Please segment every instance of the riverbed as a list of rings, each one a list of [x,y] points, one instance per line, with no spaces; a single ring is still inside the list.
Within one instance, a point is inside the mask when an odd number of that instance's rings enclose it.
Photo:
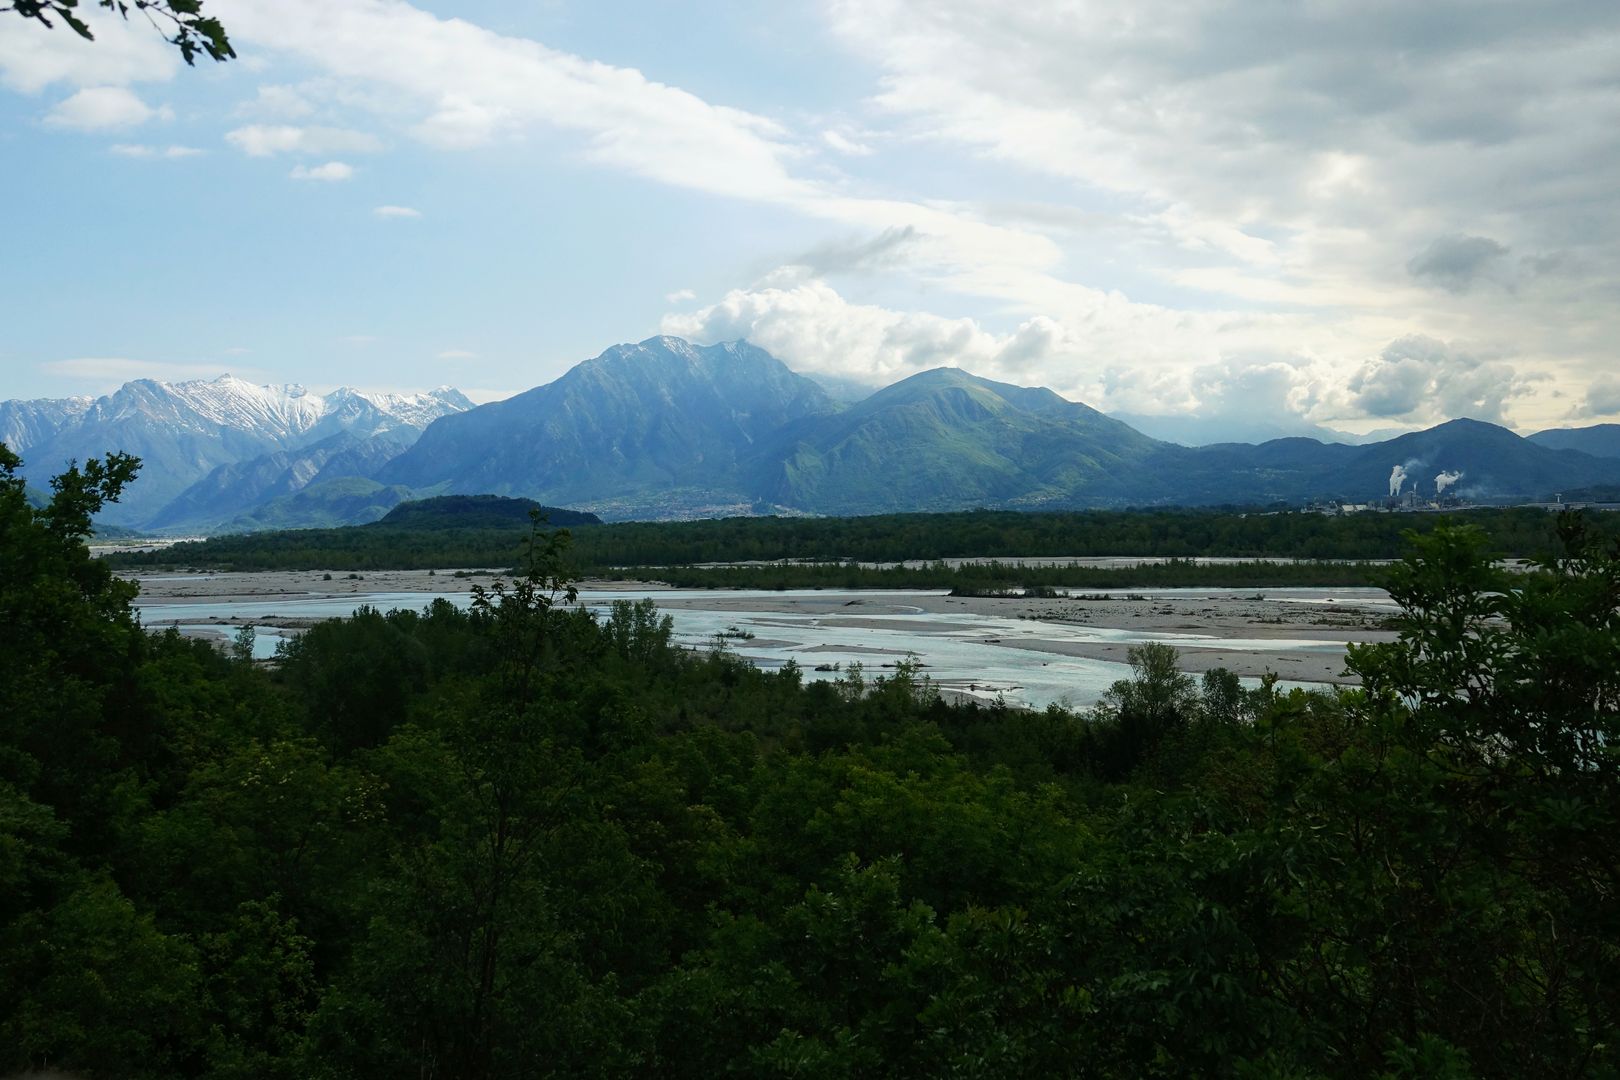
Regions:
[[[1108,590],[1058,599],[952,597],[939,590],[684,590],[631,582],[586,582],[578,602],[602,613],[616,600],[650,598],[674,619],[677,640],[688,648],[725,648],[767,670],[795,662],[808,679],[845,677],[851,664],[861,664],[867,677],[884,674],[911,656],[939,689],[950,694],[1033,709],[1056,703],[1081,707],[1097,701],[1113,682],[1127,675],[1126,652],[1150,640],[1177,648],[1182,669],[1194,674],[1222,666],[1251,681],[1275,671],[1287,686],[1353,682],[1343,669],[1346,643],[1391,639],[1385,623],[1395,606],[1381,590],[1360,588],[1219,589],[1211,588]],[[138,609],[145,625],[227,640],[246,624],[255,627],[255,656],[272,657],[279,642],[322,619],[348,616],[358,607],[422,610],[438,597],[465,608],[474,583],[491,584],[496,577],[489,571],[383,571],[355,575],[294,572],[165,574],[142,578]]]

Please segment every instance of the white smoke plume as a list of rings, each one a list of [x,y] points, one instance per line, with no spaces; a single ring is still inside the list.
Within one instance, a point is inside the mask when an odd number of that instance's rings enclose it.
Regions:
[[[1443,471],[1435,477],[1436,498],[1440,496],[1447,488],[1460,480],[1463,474],[1459,472],[1449,471]]]
[[[1389,480],[1389,488],[1388,493],[1391,498],[1398,496],[1402,486],[1407,478],[1406,470],[1401,464],[1393,467]]]

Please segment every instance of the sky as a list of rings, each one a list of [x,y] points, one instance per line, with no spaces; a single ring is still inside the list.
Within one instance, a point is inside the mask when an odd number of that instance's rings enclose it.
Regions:
[[[705,343],[746,337],[804,373],[878,386],[941,364],[1058,392],[1106,411],[1361,432],[1420,427],[1463,415],[1530,430],[1620,420],[1620,5],[1610,0],[1186,0],[711,2],[205,0],[228,30],[239,59],[187,68],[146,21],[93,13],[94,43],[0,12],[0,148],[9,194],[0,204],[0,398],[101,394],[132,378],[205,378],[228,372],[262,382],[407,391],[450,383],[482,402],[540,385],[613,344],[668,333]]]

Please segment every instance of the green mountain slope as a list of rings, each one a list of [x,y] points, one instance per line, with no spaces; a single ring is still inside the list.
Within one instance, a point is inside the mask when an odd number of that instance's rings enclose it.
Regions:
[[[1533,442],[1552,449],[1569,449],[1600,457],[1620,458],[1620,424],[1609,423],[1593,425],[1582,428],[1549,429],[1532,434],[1528,438]]]
[[[294,493],[276,498],[223,524],[214,531],[221,533],[236,533],[268,530],[322,528],[373,522],[380,519],[395,507],[414,496],[409,488],[398,485],[385,485],[366,478],[347,477],[312,484]]]
[[[892,509],[923,510],[982,505],[1035,507],[1070,504],[1078,499],[1115,502],[1159,494],[1161,483],[1145,491],[1140,465],[1163,445],[1084,405],[1069,402],[1050,391],[993,382],[956,369],[943,368],[921,373],[887,388],[839,414],[800,425],[766,450],[754,467],[763,499],[819,513],[874,513]]]

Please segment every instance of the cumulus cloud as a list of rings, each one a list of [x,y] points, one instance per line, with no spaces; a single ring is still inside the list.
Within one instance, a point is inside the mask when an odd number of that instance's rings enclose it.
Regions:
[[[1013,169],[1072,183],[1076,204],[1116,206],[1117,212],[1070,226],[1067,255],[1096,276],[1127,265],[1132,279],[1167,280],[1238,308],[1311,311],[1321,326],[1337,325],[1341,367],[1405,334],[1479,335],[1534,364],[1575,377],[1575,364],[1593,363],[1591,342],[1620,340],[1620,211],[1611,194],[1620,177],[1620,85],[1604,77],[1620,44],[1620,7],[1589,0],[1491,9],[1448,0],[1429,5],[1366,5],[1340,0],[1302,5],[1235,5],[1219,0],[1148,0],[1125,7],[1090,1],[987,6],[972,0],[837,0],[828,7],[836,34],[884,72],[874,102],[913,142],[973,155],[984,169]],[[1546,260],[1583,267],[1582,290],[1531,281]],[[1268,343],[1274,351],[1316,351],[1279,333]],[[1486,279],[1514,286],[1512,298],[1476,286]],[[1510,263],[1509,250],[1534,253],[1523,266]],[[1400,43],[1401,63],[1388,62],[1391,43]]]
[[[355,170],[349,164],[339,161],[331,161],[315,166],[295,166],[288,175],[293,179],[326,182],[340,182],[352,179]]]
[[[1103,408],[1117,407],[1116,396],[1128,401],[1150,376],[1181,386],[1181,395],[1189,400],[1182,374],[1112,362],[1087,335],[1061,321],[1036,315],[1003,332],[992,331],[976,320],[850,302],[825,281],[811,279],[731,291],[716,302],[692,312],[666,314],[661,323],[662,332],[708,343],[747,337],[796,369],[865,385],[883,385],[935,367],[958,367],[989,378],[1023,385],[1044,384],[1064,395]]]
[[[1487,360],[1445,342],[1416,334],[1390,343],[1377,358],[1365,362],[1349,377],[1346,388],[1351,406],[1367,416],[1383,419],[1436,420],[1463,416],[1504,424],[1506,403],[1527,391],[1531,380],[1505,360]]]
[[[113,86],[97,86],[80,90],[53,107],[44,119],[48,125],[87,132],[122,129],[141,125],[152,119],[171,119],[173,114],[167,107],[151,108],[138,95],[126,88]]]
[[[411,207],[396,205],[382,205],[374,208],[372,212],[374,216],[384,219],[418,219],[422,217],[421,211]]]
[[[1407,265],[1408,272],[1415,278],[1428,280],[1454,293],[1464,292],[1494,263],[1508,253],[1507,248],[1492,238],[1459,234],[1437,238],[1422,252],[1412,258]]]
[[[696,299],[697,295],[694,290],[682,288],[671,292],[665,295],[665,302],[672,304],[677,304],[689,302]]]
[[[788,288],[769,287],[753,290],[734,290],[715,303],[692,313],[672,313],[663,318],[661,331],[705,343],[746,337],[799,370],[868,382],[890,382],[935,366],[962,366],[988,375],[1002,343],[969,319],[949,319],[926,314],[894,312],[877,306],[851,304],[823,281],[807,281]]]
[[[227,142],[249,156],[264,157],[284,153],[322,154],[344,152],[374,152],[381,149],[381,142],[376,136],[363,132],[341,128],[317,126],[303,127],[291,125],[247,125],[227,132],[225,138]]]
[[[1587,418],[1606,417],[1620,415],[1620,378],[1610,375],[1604,375],[1593,379],[1588,386],[1584,397],[1572,415],[1576,418]]]
[[[851,302],[823,280],[810,279],[738,289],[695,311],[666,313],[660,330],[702,342],[748,338],[799,370],[871,385],[886,384],[931,367],[956,366],[993,379],[1024,385],[1047,385],[1065,396],[1109,412],[1194,418],[1211,431],[1320,434],[1319,425],[1373,419],[1406,425],[1432,423],[1459,415],[1503,423],[1507,406],[1527,393],[1535,379],[1504,360],[1490,359],[1435,339],[1412,335],[1389,343],[1376,357],[1346,372],[1343,364],[1328,356],[1278,355],[1243,346],[1194,364],[1140,364],[1122,360],[1083,325],[1037,315],[998,333],[978,321]]]
[[[1110,370],[1108,380],[1108,399],[1113,409],[1153,416],[1179,415],[1199,420],[1208,431],[1252,429],[1272,434],[1286,430],[1305,432],[1314,426],[1305,418],[1315,405],[1322,388],[1322,373],[1318,366],[1301,358],[1237,357],[1183,371],[1169,371],[1145,378],[1128,368]]]

